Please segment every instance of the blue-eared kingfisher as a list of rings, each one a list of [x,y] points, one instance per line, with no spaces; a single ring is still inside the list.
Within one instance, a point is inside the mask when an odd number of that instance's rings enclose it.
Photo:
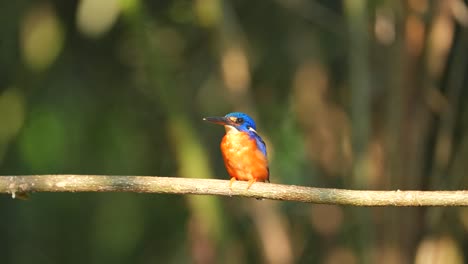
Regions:
[[[267,156],[266,146],[263,140],[256,132],[256,125],[253,119],[245,113],[237,112],[227,114],[223,117],[205,117],[203,120],[224,126],[226,133],[221,142],[220,146],[226,169],[231,178],[229,187],[232,188],[233,182],[237,180],[248,181],[248,190],[252,184],[258,181],[269,182],[269,168]]]

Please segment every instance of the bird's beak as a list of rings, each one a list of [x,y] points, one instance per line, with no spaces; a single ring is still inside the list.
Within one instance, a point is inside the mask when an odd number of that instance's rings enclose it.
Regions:
[[[232,121],[225,117],[206,117],[202,119],[205,121],[206,121],[217,124],[222,125],[230,125],[231,122]]]

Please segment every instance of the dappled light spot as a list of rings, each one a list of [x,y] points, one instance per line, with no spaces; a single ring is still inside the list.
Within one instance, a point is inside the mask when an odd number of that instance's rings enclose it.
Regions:
[[[451,1],[445,1],[449,6],[451,13],[456,21],[465,27],[468,26],[468,7],[466,3],[462,0],[455,0]]]
[[[427,52],[427,59],[428,71],[434,76],[440,76],[443,72],[445,68],[446,64],[446,60],[450,49],[453,43],[453,38],[455,29],[453,20],[450,13],[447,8],[443,8],[434,18],[433,24],[430,31],[428,37],[429,47],[429,52]]]
[[[43,5],[32,9],[26,14],[22,21],[21,28],[21,50],[23,59],[28,67],[35,71],[42,71],[49,67],[55,60],[60,53],[63,47],[65,33],[62,25],[51,6],[47,5]]]
[[[105,33],[109,31],[110,29],[115,23],[121,11],[120,4],[118,0],[102,0],[98,1],[88,0],[83,0],[79,2],[76,19],[77,26],[79,31],[85,35],[89,37],[98,37]]]
[[[222,55],[222,69],[223,77],[226,87],[231,90],[234,95],[241,95],[245,93],[247,89],[250,84],[250,80],[249,65],[247,55],[245,52],[245,50],[239,47],[231,47],[226,49]]]
[[[438,264],[443,264],[447,263],[456,264],[460,264],[464,263],[462,253],[459,246],[452,237],[447,235],[439,237],[425,237],[419,245],[416,253],[415,264],[423,264],[427,263]]]
[[[385,8],[381,8],[383,9],[377,10],[375,19],[374,28],[375,35],[377,41],[384,45],[390,45],[395,42],[396,34],[395,15],[391,9]]]
[[[314,61],[310,61],[302,64],[297,70],[294,77],[294,88],[296,104],[296,109],[301,118],[306,118],[308,114],[321,111],[324,104],[326,104],[326,97],[329,84],[329,78],[327,70],[321,64]],[[313,122],[312,120],[308,120],[309,122]]]
[[[212,27],[219,24],[222,16],[222,4],[220,0],[197,0],[193,2],[196,15],[197,15],[198,21],[200,25],[208,27]]]

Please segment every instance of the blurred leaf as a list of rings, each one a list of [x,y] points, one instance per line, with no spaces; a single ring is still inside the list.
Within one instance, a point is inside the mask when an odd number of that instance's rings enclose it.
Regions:
[[[18,133],[23,124],[25,116],[25,107],[24,96],[18,90],[14,88],[10,88],[3,92],[0,96],[0,118],[1,122],[0,129],[0,142],[2,143],[7,142]]]
[[[203,26],[210,27],[215,26],[219,24],[222,16],[222,1],[218,0],[194,0],[195,13],[197,14],[199,23]]]
[[[43,172],[48,173],[58,172],[62,166],[63,156],[67,155],[67,151],[74,151],[66,149],[66,133],[63,122],[65,122],[53,109],[43,108],[32,113],[30,120],[23,131],[20,140],[19,150],[24,161],[29,165],[31,170],[37,173]]]

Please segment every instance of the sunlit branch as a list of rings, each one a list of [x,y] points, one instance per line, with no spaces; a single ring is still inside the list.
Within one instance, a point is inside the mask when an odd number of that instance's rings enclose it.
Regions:
[[[33,176],[0,176],[0,193],[8,193],[14,198],[19,194],[38,192],[124,192],[147,193],[185,194],[232,196],[303,202],[325,204],[349,205],[358,206],[468,206],[468,190],[448,191],[374,191],[319,188],[290,185],[284,185],[268,183],[255,183],[247,190],[247,182],[236,181],[230,191],[228,180],[179,178],[170,177],[128,176],[73,175],[35,175]]]

